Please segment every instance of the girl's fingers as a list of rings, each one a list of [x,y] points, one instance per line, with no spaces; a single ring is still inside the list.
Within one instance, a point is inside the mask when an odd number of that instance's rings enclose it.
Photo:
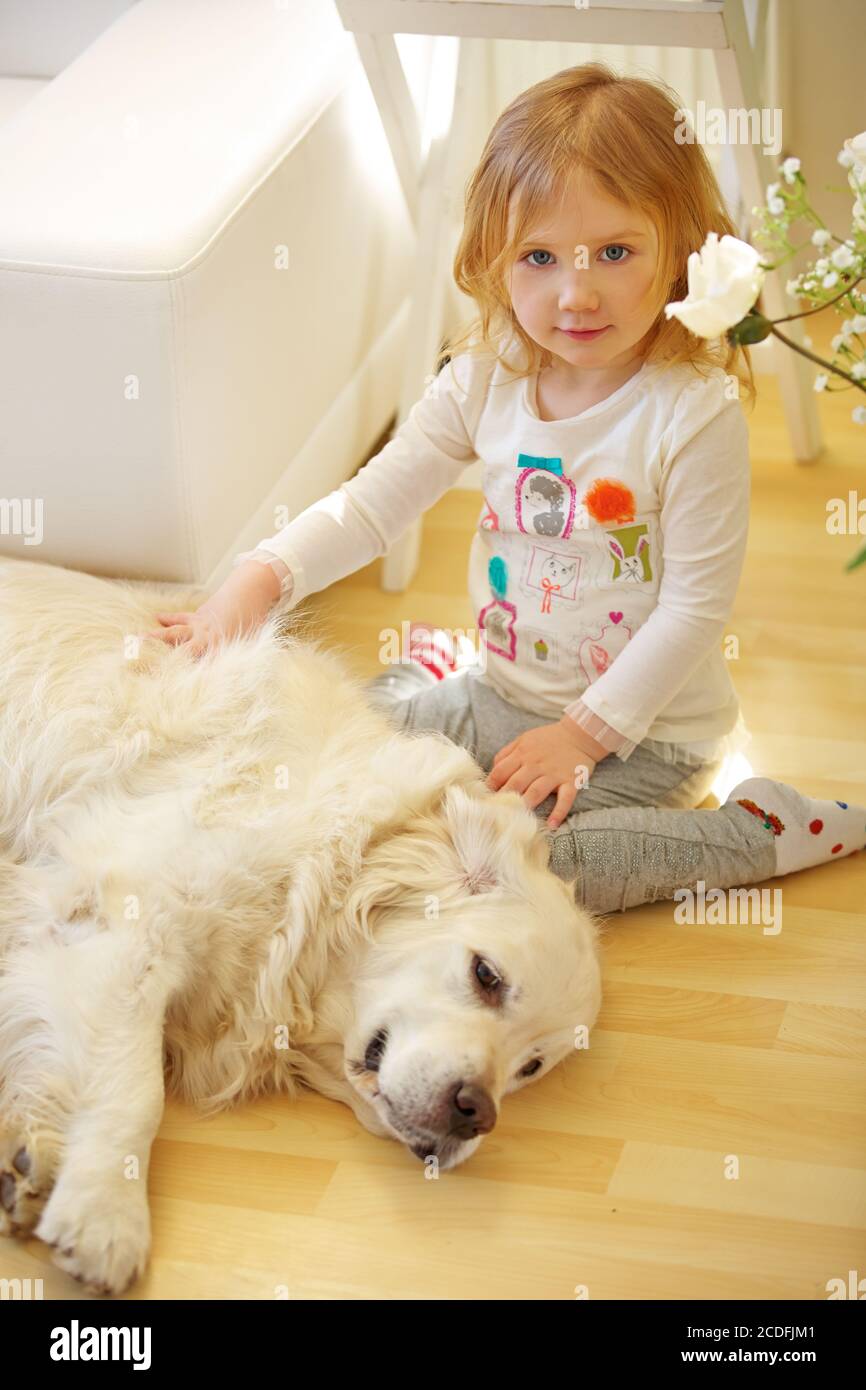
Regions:
[[[501,779],[502,785],[497,789],[514,791],[523,796],[531,784],[537,780],[537,774],[524,764],[521,764],[518,760],[509,774],[507,770]]]
[[[552,829],[557,828],[566,817],[575,799],[575,789],[567,783],[563,783],[559,788],[556,803],[553,810],[548,818],[547,825]]]
[[[557,786],[556,780],[548,776],[539,776],[530,783],[524,793],[524,799],[529,809],[533,810],[549,796]]]
[[[513,748],[517,740],[513,740],[498,751],[493,758],[493,765],[495,766],[498,760],[508,755],[509,751]]]
[[[181,624],[188,624],[192,615],[187,612],[172,613],[160,612],[155,615],[159,622],[165,626],[169,626]]]
[[[189,625],[183,624],[167,627],[161,635],[163,640],[172,645],[177,645],[189,641],[192,635],[192,631]]]
[[[511,772],[519,765],[518,761],[511,761],[510,755],[503,757],[501,762],[497,764],[495,760],[487,779],[487,785],[496,791],[509,776]]]

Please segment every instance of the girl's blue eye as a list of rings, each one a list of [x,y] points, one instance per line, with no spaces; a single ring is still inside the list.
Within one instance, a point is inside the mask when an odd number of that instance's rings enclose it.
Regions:
[[[551,256],[550,252],[538,249],[530,252],[524,258],[528,263],[536,268],[547,268],[551,263],[551,261],[540,264],[530,258],[539,255]],[[611,249],[615,249],[625,253],[625,257],[621,256],[611,260],[606,261],[607,264],[616,264],[623,263],[625,258],[630,257],[631,251],[627,248],[619,244],[611,244],[602,249],[606,251]]]

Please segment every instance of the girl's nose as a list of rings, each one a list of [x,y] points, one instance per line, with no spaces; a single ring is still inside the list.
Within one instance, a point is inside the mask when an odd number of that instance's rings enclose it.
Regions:
[[[593,284],[590,271],[584,269],[571,272],[565,277],[559,289],[559,305],[562,310],[578,311],[584,309],[592,312],[598,309],[600,301],[598,293]]]

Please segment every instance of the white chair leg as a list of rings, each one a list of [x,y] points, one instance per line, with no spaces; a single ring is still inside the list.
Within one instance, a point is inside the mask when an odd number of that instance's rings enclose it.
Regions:
[[[407,133],[406,106],[411,100],[392,34],[357,35],[359,51],[375,96],[416,228],[415,266],[397,425],[402,423],[424,391],[440,347],[446,291],[452,251],[442,217],[453,166],[456,107],[467,79],[466,43],[451,36],[435,37],[429,100],[436,104],[426,112],[430,139],[425,159],[412,148],[420,138],[416,121]],[[420,517],[392,546],[383,559],[381,583],[384,590],[399,593],[407,588],[416,570],[420,551],[421,521]],[[417,189],[411,183],[413,168],[417,170]]]
[[[795,458],[800,462],[813,461],[822,450],[822,436],[813,387],[814,367],[803,357],[780,344],[774,343],[783,405]],[[759,81],[741,0],[726,0],[725,22],[730,48],[713,50],[723,104],[727,109],[762,110]],[[737,142],[734,147],[746,210],[765,203],[765,185],[774,181],[775,165],[755,144]],[[777,270],[766,275],[760,302],[762,311],[770,318],[781,318],[792,311],[792,303],[785,293],[785,270]],[[802,319],[785,325],[785,334],[801,346],[805,335]]]

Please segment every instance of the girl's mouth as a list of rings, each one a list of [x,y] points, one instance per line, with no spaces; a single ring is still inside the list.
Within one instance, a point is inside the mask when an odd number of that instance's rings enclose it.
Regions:
[[[606,331],[610,324],[602,328],[594,330],[578,331],[559,329],[575,341],[590,341],[597,338]]]

